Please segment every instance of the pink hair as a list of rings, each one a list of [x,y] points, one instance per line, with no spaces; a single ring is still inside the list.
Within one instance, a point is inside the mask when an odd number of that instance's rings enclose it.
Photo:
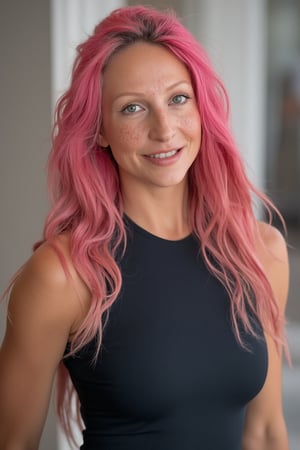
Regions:
[[[178,22],[173,13],[164,13],[145,7],[140,6],[122,8],[114,11],[96,27],[93,35],[78,47],[70,87],[58,102],[53,138],[53,146],[49,161],[49,185],[53,206],[46,220],[43,241],[54,242],[55,237],[64,232],[69,232],[71,255],[74,266],[91,291],[92,299],[90,310],[75,336],[71,346],[71,354],[75,352],[94,337],[98,336],[98,353],[101,343],[102,328],[101,317],[117,298],[121,285],[121,275],[115,260],[116,251],[126,240],[122,216],[122,204],[117,167],[109,152],[99,149],[97,138],[101,125],[101,76],[112,55],[129,45],[139,41],[144,41],[165,46],[185,64],[190,73],[200,112],[202,128],[202,140],[200,152],[189,173],[190,195],[190,219],[194,234],[198,237],[205,260],[209,268],[224,285],[230,296],[233,327],[238,340],[243,345],[239,323],[250,333],[255,334],[247,311],[253,311],[264,327],[278,343],[283,341],[283,319],[273,295],[271,287],[255,254],[256,223],[252,208],[251,191],[261,200],[270,215],[271,202],[253,187],[247,178],[238,152],[228,127],[228,99],[222,84],[212,69],[205,52],[189,32]],[[58,413],[67,435],[71,437],[70,420],[70,410],[72,386],[65,368],[61,364],[58,375]]]

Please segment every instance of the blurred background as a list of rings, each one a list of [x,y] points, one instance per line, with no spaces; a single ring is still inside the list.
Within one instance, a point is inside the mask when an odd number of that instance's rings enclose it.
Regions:
[[[246,165],[250,179],[272,198],[282,212],[287,222],[291,277],[290,291],[287,312],[287,329],[294,365],[291,370],[284,362],[283,383],[284,405],[289,432],[291,450],[300,450],[300,301],[300,106],[300,0],[185,0],[122,1],[118,0],[31,0],[24,2],[12,0],[0,4],[0,45],[1,59],[0,82],[0,121],[1,139],[0,162],[0,202],[1,206],[0,239],[0,291],[4,289],[13,273],[30,256],[32,244],[40,238],[43,222],[48,206],[46,190],[45,165],[50,146],[51,121],[55,102],[67,85],[75,47],[90,32],[98,21],[113,9],[126,4],[149,4],[162,9],[169,7],[175,9],[182,21],[205,47],[217,71],[223,80],[230,96],[232,129]],[[55,426],[54,413],[51,407],[41,446],[41,450],[68,450],[67,445]],[[0,308],[0,341],[5,330],[5,305]]]

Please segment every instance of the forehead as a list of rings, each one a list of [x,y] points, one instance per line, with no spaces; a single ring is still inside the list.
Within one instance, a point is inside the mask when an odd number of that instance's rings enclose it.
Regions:
[[[180,81],[184,81],[190,83],[190,78],[189,73],[185,65],[170,51],[166,48],[160,45],[143,42],[138,42],[127,47],[119,51],[113,56],[105,69],[103,76],[103,94],[113,91],[131,90],[142,89],[154,89],[166,87]]]

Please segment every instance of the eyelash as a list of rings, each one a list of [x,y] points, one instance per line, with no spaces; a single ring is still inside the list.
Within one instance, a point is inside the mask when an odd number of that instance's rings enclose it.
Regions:
[[[175,94],[171,99],[171,103],[173,103],[175,105],[181,105],[187,103],[185,102],[191,98],[191,97],[185,94]],[[128,109],[131,107],[137,107],[141,109],[142,107],[137,104],[133,103],[130,103],[123,108],[122,107],[121,112],[128,115],[136,113],[140,111],[129,111]],[[178,103],[174,103],[174,99],[177,97],[180,97],[184,99],[184,101]]]

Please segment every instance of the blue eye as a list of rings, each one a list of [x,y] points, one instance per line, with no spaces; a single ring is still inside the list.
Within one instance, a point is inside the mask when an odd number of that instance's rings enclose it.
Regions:
[[[172,99],[171,102],[174,104],[183,104],[190,98],[186,95],[180,94],[179,95],[175,95]]]
[[[139,105],[135,104],[130,104],[126,106],[126,107],[122,109],[122,112],[126,114],[130,114],[135,113],[141,110],[142,109]]]

